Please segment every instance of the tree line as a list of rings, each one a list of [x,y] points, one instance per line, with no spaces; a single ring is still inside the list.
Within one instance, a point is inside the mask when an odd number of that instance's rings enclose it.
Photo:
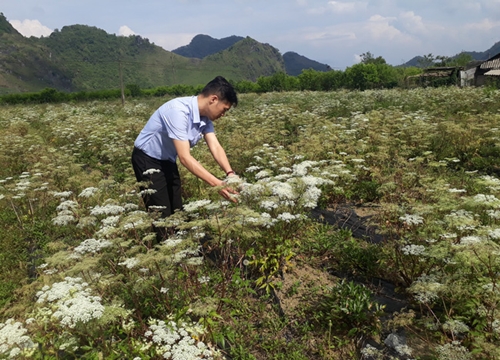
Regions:
[[[395,67],[387,64],[384,58],[374,56],[371,52],[361,54],[361,62],[343,70],[332,70],[325,72],[310,69],[304,70],[297,76],[292,76],[280,71],[270,76],[261,76],[255,82],[246,80],[231,82],[238,93],[258,93],[282,91],[330,91],[342,89],[353,90],[364,90],[403,87],[407,87],[407,78],[423,73],[422,67]],[[121,89],[101,90],[97,91],[63,92],[51,88],[47,88],[39,92],[33,93],[21,93],[4,95],[0,97],[0,104],[56,103],[62,102],[115,99],[120,99],[122,95]],[[186,96],[199,94],[204,85],[195,86],[179,84],[170,86],[163,86],[144,90],[135,84],[129,84],[125,86],[123,96],[128,97],[160,97],[168,95],[175,96]],[[470,56],[462,55],[454,59],[437,56],[430,54],[421,59],[427,67],[450,66],[462,66],[471,60]],[[432,86],[450,85],[448,82],[436,81]]]

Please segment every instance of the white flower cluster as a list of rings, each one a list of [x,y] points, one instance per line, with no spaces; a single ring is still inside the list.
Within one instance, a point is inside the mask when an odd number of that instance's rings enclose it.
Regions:
[[[500,207],[500,200],[493,195],[477,194],[472,199],[474,203],[481,204],[489,206],[496,208]]]
[[[421,255],[425,253],[425,247],[421,245],[417,245],[411,244],[410,245],[406,245],[401,249],[404,254],[406,255],[410,255],[417,256]]]
[[[151,175],[155,173],[159,173],[162,171],[158,169],[150,168],[152,169],[148,169],[142,173],[144,174],[142,175]]]
[[[100,205],[95,206],[91,211],[90,214],[95,216],[100,215],[115,215],[123,213],[126,209],[122,206],[110,204],[108,204],[104,206],[98,206]]]
[[[279,220],[289,223],[290,221],[302,219],[302,215],[300,214],[296,214],[294,215],[288,212],[284,212],[284,213],[278,215],[277,218]]]
[[[93,253],[93,254],[98,252],[102,249],[108,247],[112,245],[112,242],[111,242],[107,240],[97,240],[93,238],[89,239],[87,239],[74,249],[74,252],[79,255],[82,255],[86,253]]]
[[[149,329],[145,334],[146,337],[151,339],[157,346],[157,351],[162,354],[164,359],[179,360],[188,360],[213,359],[214,352],[209,349],[205,343],[194,339],[205,332],[203,327],[197,324],[192,324],[182,323],[178,326],[176,322],[172,321],[164,322],[166,321],[152,320],[150,323]]]
[[[445,322],[442,326],[443,330],[447,332],[454,334],[452,335],[457,335],[465,333],[469,331],[469,327],[461,321],[452,319]]]
[[[430,303],[438,298],[439,293],[443,286],[441,283],[437,282],[435,277],[431,275],[422,275],[414,282],[412,284],[409,289],[413,294],[414,292],[416,300],[422,303]]]
[[[31,349],[35,347],[34,343],[32,341],[28,335],[26,335],[27,331],[20,322],[16,322],[12,319],[8,319],[5,323],[0,323],[0,356],[7,355],[11,358],[17,357],[21,354],[23,349]]]
[[[136,258],[127,258],[122,262],[118,263],[118,265],[125,266],[129,269],[131,269],[138,265],[140,262],[140,260]]]
[[[440,360],[468,360],[472,358],[472,354],[468,350],[468,349],[463,346],[457,341],[452,341],[454,342],[443,345],[438,345],[436,348],[439,357],[437,358]]]
[[[476,236],[473,235],[469,236],[465,236],[461,238],[459,243],[454,246],[469,246],[478,244],[483,242],[485,239],[479,236]]]
[[[199,200],[197,201],[193,201],[184,205],[184,211],[189,212],[193,212],[210,204],[211,202],[211,200]]]
[[[53,195],[54,197],[61,198],[68,198],[71,194],[72,196],[72,191],[64,191],[62,192],[54,192]]]
[[[94,195],[98,190],[98,188],[93,187],[89,187],[83,190],[82,190],[78,196],[79,197],[83,197],[88,198]]]
[[[307,160],[297,164],[293,165],[292,170],[293,168],[293,175],[296,176],[303,176],[307,175],[308,171],[308,168],[315,166],[319,163],[315,161],[307,161]]]
[[[398,218],[400,220],[406,224],[411,226],[412,225],[418,225],[423,223],[423,217],[413,214],[406,214]]]
[[[78,203],[74,201],[70,200],[65,200],[65,197],[61,197],[61,202],[56,209],[58,213],[56,217],[52,219],[52,224],[60,226],[64,226],[76,221],[73,211],[78,205]],[[64,193],[70,195],[72,192],[71,191]]]
[[[79,323],[86,323],[93,319],[98,319],[103,315],[104,307],[101,303],[101,297],[91,295],[91,293],[87,283],[83,282],[81,278],[66,277],[63,282],[55,283],[51,286],[44,286],[36,295],[38,298],[37,303],[45,303],[43,302],[53,303],[50,311],[53,311],[52,316],[60,320],[61,324],[70,328],[74,328]]]
[[[269,187],[271,188],[273,195],[277,196],[281,199],[285,199],[292,200],[297,198],[297,197],[291,184],[287,183],[283,183],[278,181],[273,181],[269,183]]]

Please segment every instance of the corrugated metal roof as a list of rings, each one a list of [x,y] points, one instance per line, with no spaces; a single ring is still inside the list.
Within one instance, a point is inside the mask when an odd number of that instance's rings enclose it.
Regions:
[[[483,62],[480,66],[481,69],[500,69],[500,58],[496,59],[495,59]]]
[[[485,73],[484,75],[493,76],[500,76],[500,69],[494,69],[496,70],[491,70]]]

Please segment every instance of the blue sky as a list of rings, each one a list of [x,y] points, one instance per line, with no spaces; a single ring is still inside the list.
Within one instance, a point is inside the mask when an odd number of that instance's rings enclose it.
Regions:
[[[81,24],[93,26],[118,35],[138,34],[169,51],[186,44],[197,34],[206,34],[218,39],[233,35],[248,36],[260,42],[270,44],[283,53],[293,51],[334,68],[343,69],[359,61],[359,54],[369,51],[376,56],[383,56],[391,65],[399,65],[418,55],[429,54],[451,56],[463,51],[484,51],[500,40],[500,0],[425,0],[413,1],[391,0],[339,1],[317,0],[210,0],[138,0],[0,0],[0,10],[19,32],[26,36],[47,36],[54,30],[68,25]]]

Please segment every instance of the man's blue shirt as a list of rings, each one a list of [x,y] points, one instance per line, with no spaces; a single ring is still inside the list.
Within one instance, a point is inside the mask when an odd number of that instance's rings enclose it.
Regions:
[[[202,137],[205,133],[215,132],[212,121],[206,117],[200,117],[198,105],[197,96],[172,99],[161,106],[154,112],[135,141],[134,146],[140,149],[148,155],[159,160],[167,160],[175,162],[177,157],[177,153],[172,139],[181,140],[188,140],[192,148]]]

